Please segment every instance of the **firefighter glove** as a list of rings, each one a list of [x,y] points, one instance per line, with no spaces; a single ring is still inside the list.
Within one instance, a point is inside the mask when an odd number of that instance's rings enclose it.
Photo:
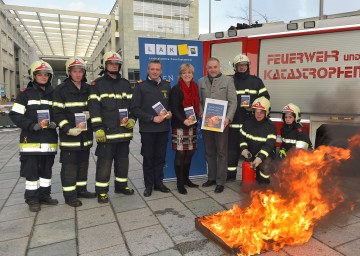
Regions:
[[[262,160],[258,157],[257,156],[253,162],[252,161],[252,166],[253,168],[257,168],[262,162]]]
[[[36,123],[33,127],[33,131],[38,131],[42,129],[42,126],[38,123]]]
[[[133,128],[135,125],[135,120],[130,118],[131,119],[127,119],[129,120],[125,123],[125,127],[128,129],[133,129]]]
[[[68,130],[67,135],[74,136],[78,136],[82,131],[81,129],[77,128],[72,128]]]
[[[83,111],[84,115],[85,113],[86,119],[87,121],[90,117],[90,115],[89,111]]]
[[[99,142],[106,142],[106,136],[104,130],[101,129],[95,132],[96,141]]]
[[[242,156],[246,159],[248,159],[252,157],[252,155],[249,151],[248,149],[244,149],[241,153]]]
[[[51,121],[48,127],[50,129],[56,129],[57,125],[56,123],[52,121],[52,123]]]
[[[279,157],[281,158],[285,158],[287,155],[285,150],[283,149],[282,148],[279,152]]]

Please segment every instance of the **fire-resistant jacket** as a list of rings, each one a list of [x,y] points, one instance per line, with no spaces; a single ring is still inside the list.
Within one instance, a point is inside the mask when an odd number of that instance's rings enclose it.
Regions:
[[[307,133],[301,124],[297,123],[294,123],[290,125],[288,125],[284,123],[281,129],[282,145],[281,143],[280,149],[284,149],[286,151],[293,147],[307,149],[312,149],[312,144],[309,137]]]
[[[53,95],[54,89],[48,84],[43,91],[39,85],[34,82],[32,87],[27,88],[19,94],[9,114],[9,116],[14,123],[21,129],[20,140],[20,155],[47,155],[56,154],[57,150],[58,137],[57,134],[56,129],[45,128],[38,131],[33,131],[33,128],[38,121],[37,110],[49,110],[50,118],[50,122],[54,121],[53,110],[52,112]]]
[[[274,152],[276,140],[276,134],[277,130],[275,125],[270,119],[266,118],[260,122],[256,120],[254,116],[247,120],[246,120],[244,124],[240,130],[240,153],[245,149],[249,150],[253,157],[259,157],[263,161],[269,156],[273,158],[275,154]]]
[[[259,78],[246,72],[247,73],[235,73],[233,77],[237,96],[237,100],[238,104],[232,123],[230,124],[230,128],[240,128],[247,118],[248,120],[252,115],[251,106],[254,100],[258,98],[263,96],[270,100],[270,96],[262,80]],[[244,95],[250,95],[249,107],[240,107],[241,101],[241,97]]]
[[[120,125],[120,118],[119,109],[128,109],[128,118],[136,120],[129,110],[132,94],[132,88],[128,80],[121,77],[120,73],[115,80],[106,73],[103,76],[93,81],[90,87],[90,93],[88,101],[88,105],[90,113],[92,126],[95,132],[101,129],[105,131],[106,137],[106,142],[109,143],[127,141],[131,140],[133,136],[133,130]]]
[[[139,126],[140,132],[162,132],[169,131],[170,127],[169,121],[166,118],[162,123],[157,123],[153,122],[153,118],[158,115],[152,106],[159,102],[161,102],[165,109],[169,111],[169,99],[171,88],[169,82],[170,81],[162,80],[160,82],[154,81],[147,77],[147,79],[138,81],[134,89],[134,96],[131,103],[131,110],[135,116],[139,119]]]
[[[88,111],[88,101],[89,91],[90,85],[84,82],[81,83],[80,91],[71,80],[72,79],[67,79],[54,90],[53,108],[54,116],[55,120],[59,127],[60,144],[60,148],[64,150],[80,150],[87,149],[91,148],[93,141],[93,131],[91,126],[90,119],[87,122],[87,130],[81,132],[81,134],[77,136],[73,136],[67,135],[69,129],[76,127],[75,113],[84,113],[84,111]]]

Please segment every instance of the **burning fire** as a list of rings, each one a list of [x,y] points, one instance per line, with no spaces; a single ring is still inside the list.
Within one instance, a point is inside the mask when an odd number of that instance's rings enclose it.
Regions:
[[[351,147],[360,147],[360,135],[356,135],[349,141],[350,149],[344,149],[335,147],[321,146],[313,151],[295,150],[282,162],[273,178],[272,182],[277,189],[262,191],[252,191],[251,196],[251,203],[246,209],[240,209],[235,203],[232,209],[215,214],[198,218],[199,222],[221,239],[230,247],[239,249],[239,255],[252,255],[271,250],[278,251],[286,245],[298,245],[306,243],[312,235],[315,224],[324,216],[334,209],[345,200],[343,195],[337,184],[339,180],[332,175],[341,162],[350,158]]]

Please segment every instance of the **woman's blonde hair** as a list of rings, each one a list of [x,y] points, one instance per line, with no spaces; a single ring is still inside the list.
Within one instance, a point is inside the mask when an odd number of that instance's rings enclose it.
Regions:
[[[179,81],[181,77],[181,74],[186,70],[190,70],[190,71],[194,76],[194,68],[191,64],[187,63],[183,64],[180,67],[178,78]]]

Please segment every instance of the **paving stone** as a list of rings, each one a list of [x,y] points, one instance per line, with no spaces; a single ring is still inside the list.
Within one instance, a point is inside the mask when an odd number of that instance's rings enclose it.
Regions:
[[[13,256],[20,255],[26,255],[27,246],[28,242],[28,237],[23,237],[25,238],[22,238],[11,240],[0,242],[0,255],[5,256],[10,255],[8,256],[15,255]]]
[[[186,186],[187,191],[188,193],[186,195],[178,193],[177,188],[176,191],[173,191],[174,196],[180,200],[182,202],[186,202],[209,197],[207,194],[197,188],[189,188]]]
[[[113,212],[110,206],[106,205],[102,207],[79,211],[77,213],[77,224],[79,229],[88,228],[88,227],[97,226],[102,224],[111,223],[115,222],[115,217]]]
[[[148,256],[180,256],[182,255],[179,250],[173,249],[168,249],[170,250],[160,251],[162,252],[157,252],[153,254],[149,254]]]
[[[163,228],[159,225],[154,225],[156,226],[152,226],[144,228],[126,232],[124,234],[126,238],[127,243],[130,249],[131,254],[135,256],[146,255],[157,252],[172,248],[174,245],[172,241]]]
[[[139,194],[142,194],[144,190],[145,187],[143,178],[138,178],[140,179],[132,179],[132,182],[135,188],[137,189]]]
[[[6,202],[6,206],[10,206],[20,204],[24,204],[25,200],[24,197],[24,193],[11,193],[7,201]]]
[[[58,221],[70,219],[74,219],[75,217],[75,212],[74,208],[67,205],[62,204],[58,204],[60,205],[50,207],[46,207],[46,208],[42,207],[42,209],[38,214],[36,221],[36,225],[39,225]]]
[[[226,189],[226,187],[222,193],[215,193],[214,191],[210,191],[206,193],[218,202],[223,205],[229,203],[235,202],[239,200],[242,200],[244,197],[244,195],[240,194],[239,193],[234,191],[231,189]],[[246,198],[248,196],[246,195],[245,195]]]
[[[0,202],[0,210],[2,208],[5,203],[5,199],[1,199]]]
[[[199,216],[197,217],[202,216],[212,214],[225,210],[223,206],[222,206],[212,198],[206,198],[204,199],[191,201],[189,202],[185,202],[185,205],[192,211],[194,215]]]
[[[19,172],[8,172],[2,173],[0,170],[0,180],[3,181],[7,180],[14,179],[18,180],[19,178]]]
[[[0,232],[1,236],[0,237],[0,241],[5,241],[24,237],[29,236],[32,230],[34,219],[35,218],[23,218],[25,219],[20,219],[3,222],[0,222]]]
[[[117,215],[118,223],[119,221],[122,230],[125,231],[133,230],[141,228],[155,225],[160,224],[158,220],[150,209],[146,207],[147,208],[143,208],[125,212],[119,213]]]
[[[81,198],[82,205],[81,207],[77,207],[76,210],[77,211],[81,211],[83,210],[95,208],[102,207],[103,205],[98,203],[96,198],[89,199]]]
[[[82,256],[120,256],[118,255],[124,256],[128,256],[129,254],[125,244],[123,244],[121,245],[116,246],[100,249],[102,250],[97,250],[92,252],[81,254],[79,255]]]
[[[1,175],[0,177],[0,189],[7,189],[11,190],[16,184],[18,180],[18,178],[14,179],[7,179],[5,180],[1,179]]]
[[[352,230],[347,230],[344,228],[340,228],[334,225],[324,226],[320,225],[314,229],[313,237],[317,239],[331,247],[335,247],[353,240],[359,238],[359,226],[356,227],[357,231],[353,232]]]
[[[153,210],[151,211],[159,211],[168,209],[172,209],[176,211],[181,211],[186,209],[186,208],[179,200],[174,197],[167,197],[169,198],[165,198],[149,201],[148,203],[149,207]],[[172,194],[170,193],[161,193],[164,194]]]
[[[64,220],[40,225],[36,225],[34,231],[29,247],[32,248],[42,246],[74,239],[76,238],[75,231],[75,222],[73,218],[69,220]]]
[[[287,246],[282,249],[291,255],[306,255],[327,256],[341,256],[342,254],[338,252],[317,240],[313,238],[309,238],[311,239],[306,243],[302,245],[294,246]]]
[[[24,203],[22,204],[21,204],[10,206],[6,206],[1,210],[0,215],[0,222],[25,218],[33,217],[37,214],[33,212],[29,212],[28,205]]]
[[[124,244],[117,222],[112,222],[114,223],[110,223],[93,227],[81,229],[78,231],[79,249],[79,254],[87,253],[99,250],[105,248],[116,246]]]
[[[12,189],[6,188],[0,188],[0,199],[7,199],[9,197],[11,190]]]
[[[136,194],[128,196],[120,194],[115,194],[115,195],[111,197],[111,203],[116,213],[122,212],[129,211],[142,208],[146,206],[145,202],[139,194]]]
[[[27,256],[37,256],[41,255],[52,256],[64,256],[62,255],[71,256],[76,256],[77,254],[76,239],[66,241],[57,243],[29,249]]]
[[[210,256],[208,255],[215,256],[220,256],[224,255],[224,254],[219,247],[212,243],[208,240],[207,239],[203,239],[203,240],[187,242],[182,243],[177,245],[177,247],[184,256]]]
[[[336,250],[342,253],[347,256],[352,256],[359,255],[360,241],[360,239],[356,239],[356,240],[346,243],[337,247],[336,246]]]

